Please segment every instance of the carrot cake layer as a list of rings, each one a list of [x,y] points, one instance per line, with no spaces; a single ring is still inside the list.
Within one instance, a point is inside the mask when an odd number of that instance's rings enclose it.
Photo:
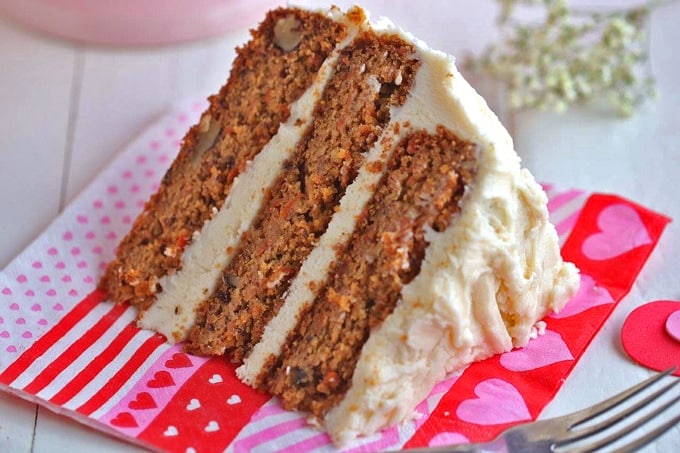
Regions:
[[[118,246],[116,259],[110,263],[100,285],[115,302],[128,302],[143,309],[150,307],[160,289],[159,279],[182,266],[182,252],[207,221],[221,208],[234,180],[271,139],[290,115],[290,107],[312,84],[323,63],[346,34],[346,26],[323,15],[297,10],[280,10],[269,13],[259,29],[252,32],[252,41],[238,50],[229,81],[218,94],[210,97],[210,105],[199,123],[190,130],[184,139],[180,153],[163,179],[159,190],[146,205],[143,214],[137,218],[131,231]]]
[[[394,309],[403,287],[417,275],[428,244],[425,236],[426,230],[443,231],[452,223],[465,189],[473,182],[476,154],[474,145],[460,140],[444,128],[439,128],[434,136],[424,132],[415,132],[403,139],[392,156],[378,188],[357,223],[354,233],[338,251],[338,256],[329,273],[326,284],[317,297],[300,315],[300,320],[278,357],[276,367],[258,379],[260,387],[281,398],[286,408],[310,411],[320,417],[341,399],[348,387],[362,347],[370,334]]]
[[[202,306],[188,342],[188,351],[211,355],[229,353],[232,358],[240,361],[260,339],[264,327],[277,312],[293,278],[326,229],[347,186],[354,180],[363,161],[363,156],[373,145],[390,119],[390,109],[403,104],[412,84],[418,61],[411,59],[413,47],[402,40],[387,36],[379,37],[370,31],[359,36],[341,54],[314,114],[312,124],[291,158],[284,163],[280,177],[270,190],[262,209],[244,236],[230,264],[225,269],[213,294]]]

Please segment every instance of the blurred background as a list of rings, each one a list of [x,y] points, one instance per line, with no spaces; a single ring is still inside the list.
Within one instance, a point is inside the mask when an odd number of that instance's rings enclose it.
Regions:
[[[286,2],[271,0],[0,0],[0,270],[34,239],[114,156],[173,104],[189,97],[203,98],[219,89],[227,77],[236,46],[243,43],[269,7]],[[655,298],[680,298],[677,276],[680,252],[680,207],[673,187],[680,176],[680,123],[679,87],[680,3],[674,2],[653,13],[649,25],[651,63],[661,97],[643,106],[638,113],[626,120],[587,108],[575,108],[562,115],[546,112],[508,110],[504,87],[477,75],[465,73],[513,135],[518,152],[537,179],[561,186],[621,194],[675,218],[632,293],[623,301],[545,415],[567,412],[601,399],[645,375],[618,355],[602,354],[618,344],[619,325],[633,306]],[[373,18],[385,15],[432,46],[461,58],[468,54],[478,54],[499,36],[496,20],[500,2],[492,0],[362,0]],[[0,452],[129,451],[131,447],[8,394],[0,392]],[[588,8],[619,8],[642,3],[634,1],[579,0],[571,3]],[[680,431],[660,440],[657,451],[680,451]],[[290,3],[316,8],[329,6],[329,2],[298,0]],[[357,1],[333,0],[343,10]],[[608,385],[591,385],[595,377]]]

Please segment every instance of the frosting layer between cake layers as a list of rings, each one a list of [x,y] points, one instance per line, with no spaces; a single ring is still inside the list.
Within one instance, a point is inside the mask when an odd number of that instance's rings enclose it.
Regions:
[[[160,332],[170,341],[183,341],[196,321],[196,312],[200,306],[213,292],[224,269],[233,259],[244,233],[249,231],[266,197],[266,193],[280,175],[285,161],[291,157],[298,143],[313,120],[313,112],[335,67],[340,51],[352,41],[358,30],[350,21],[342,21],[348,28],[348,36],[341,41],[323,63],[310,87],[289,107],[290,115],[287,121],[280,125],[276,134],[235,179],[223,205],[204,225],[200,232],[182,253],[182,268],[161,277],[159,282],[161,289],[153,305],[141,312],[138,321],[140,326]],[[281,21],[288,20],[288,16]]]

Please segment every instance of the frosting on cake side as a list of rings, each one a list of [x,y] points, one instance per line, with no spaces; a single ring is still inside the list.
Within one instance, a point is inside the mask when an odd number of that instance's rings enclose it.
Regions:
[[[324,424],[340,443],[408,418],[412,410],[448,372],[459,370],[470,363],[526,344],[535,323],[553,311],[558,311],[577,290],[578,278],[576,267],[561,260],[555,229],[548,221],[547,197],[528,171],[521,169],[509,135],[483,100],[457,71],[453,58],[428,48],[421,42],[414,40],[421,65],[411,97],[402,109],[414,128],[429,128],[440,123],[463,138],[480,145],[478,173],[463,202],[462,210],[453,224],[444,232],[429,231],[429,245],[419,275],[403,288],[401,300],[391,315],[372,333],[364,346],[349,389],[342,402],[325,417]],[[396,31],[391,25],[383,23],[384,32]]]

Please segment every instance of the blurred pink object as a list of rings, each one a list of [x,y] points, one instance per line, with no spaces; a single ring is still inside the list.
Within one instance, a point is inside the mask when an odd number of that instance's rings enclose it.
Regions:
[[[96,44],[121,45],[153,45],[194,40],[217,35],[234,29],[253,28],[264,18],[264,12],[273,7],[284,4],[284,0],[0,0],[0,15],[35,29],[67,39]]]

